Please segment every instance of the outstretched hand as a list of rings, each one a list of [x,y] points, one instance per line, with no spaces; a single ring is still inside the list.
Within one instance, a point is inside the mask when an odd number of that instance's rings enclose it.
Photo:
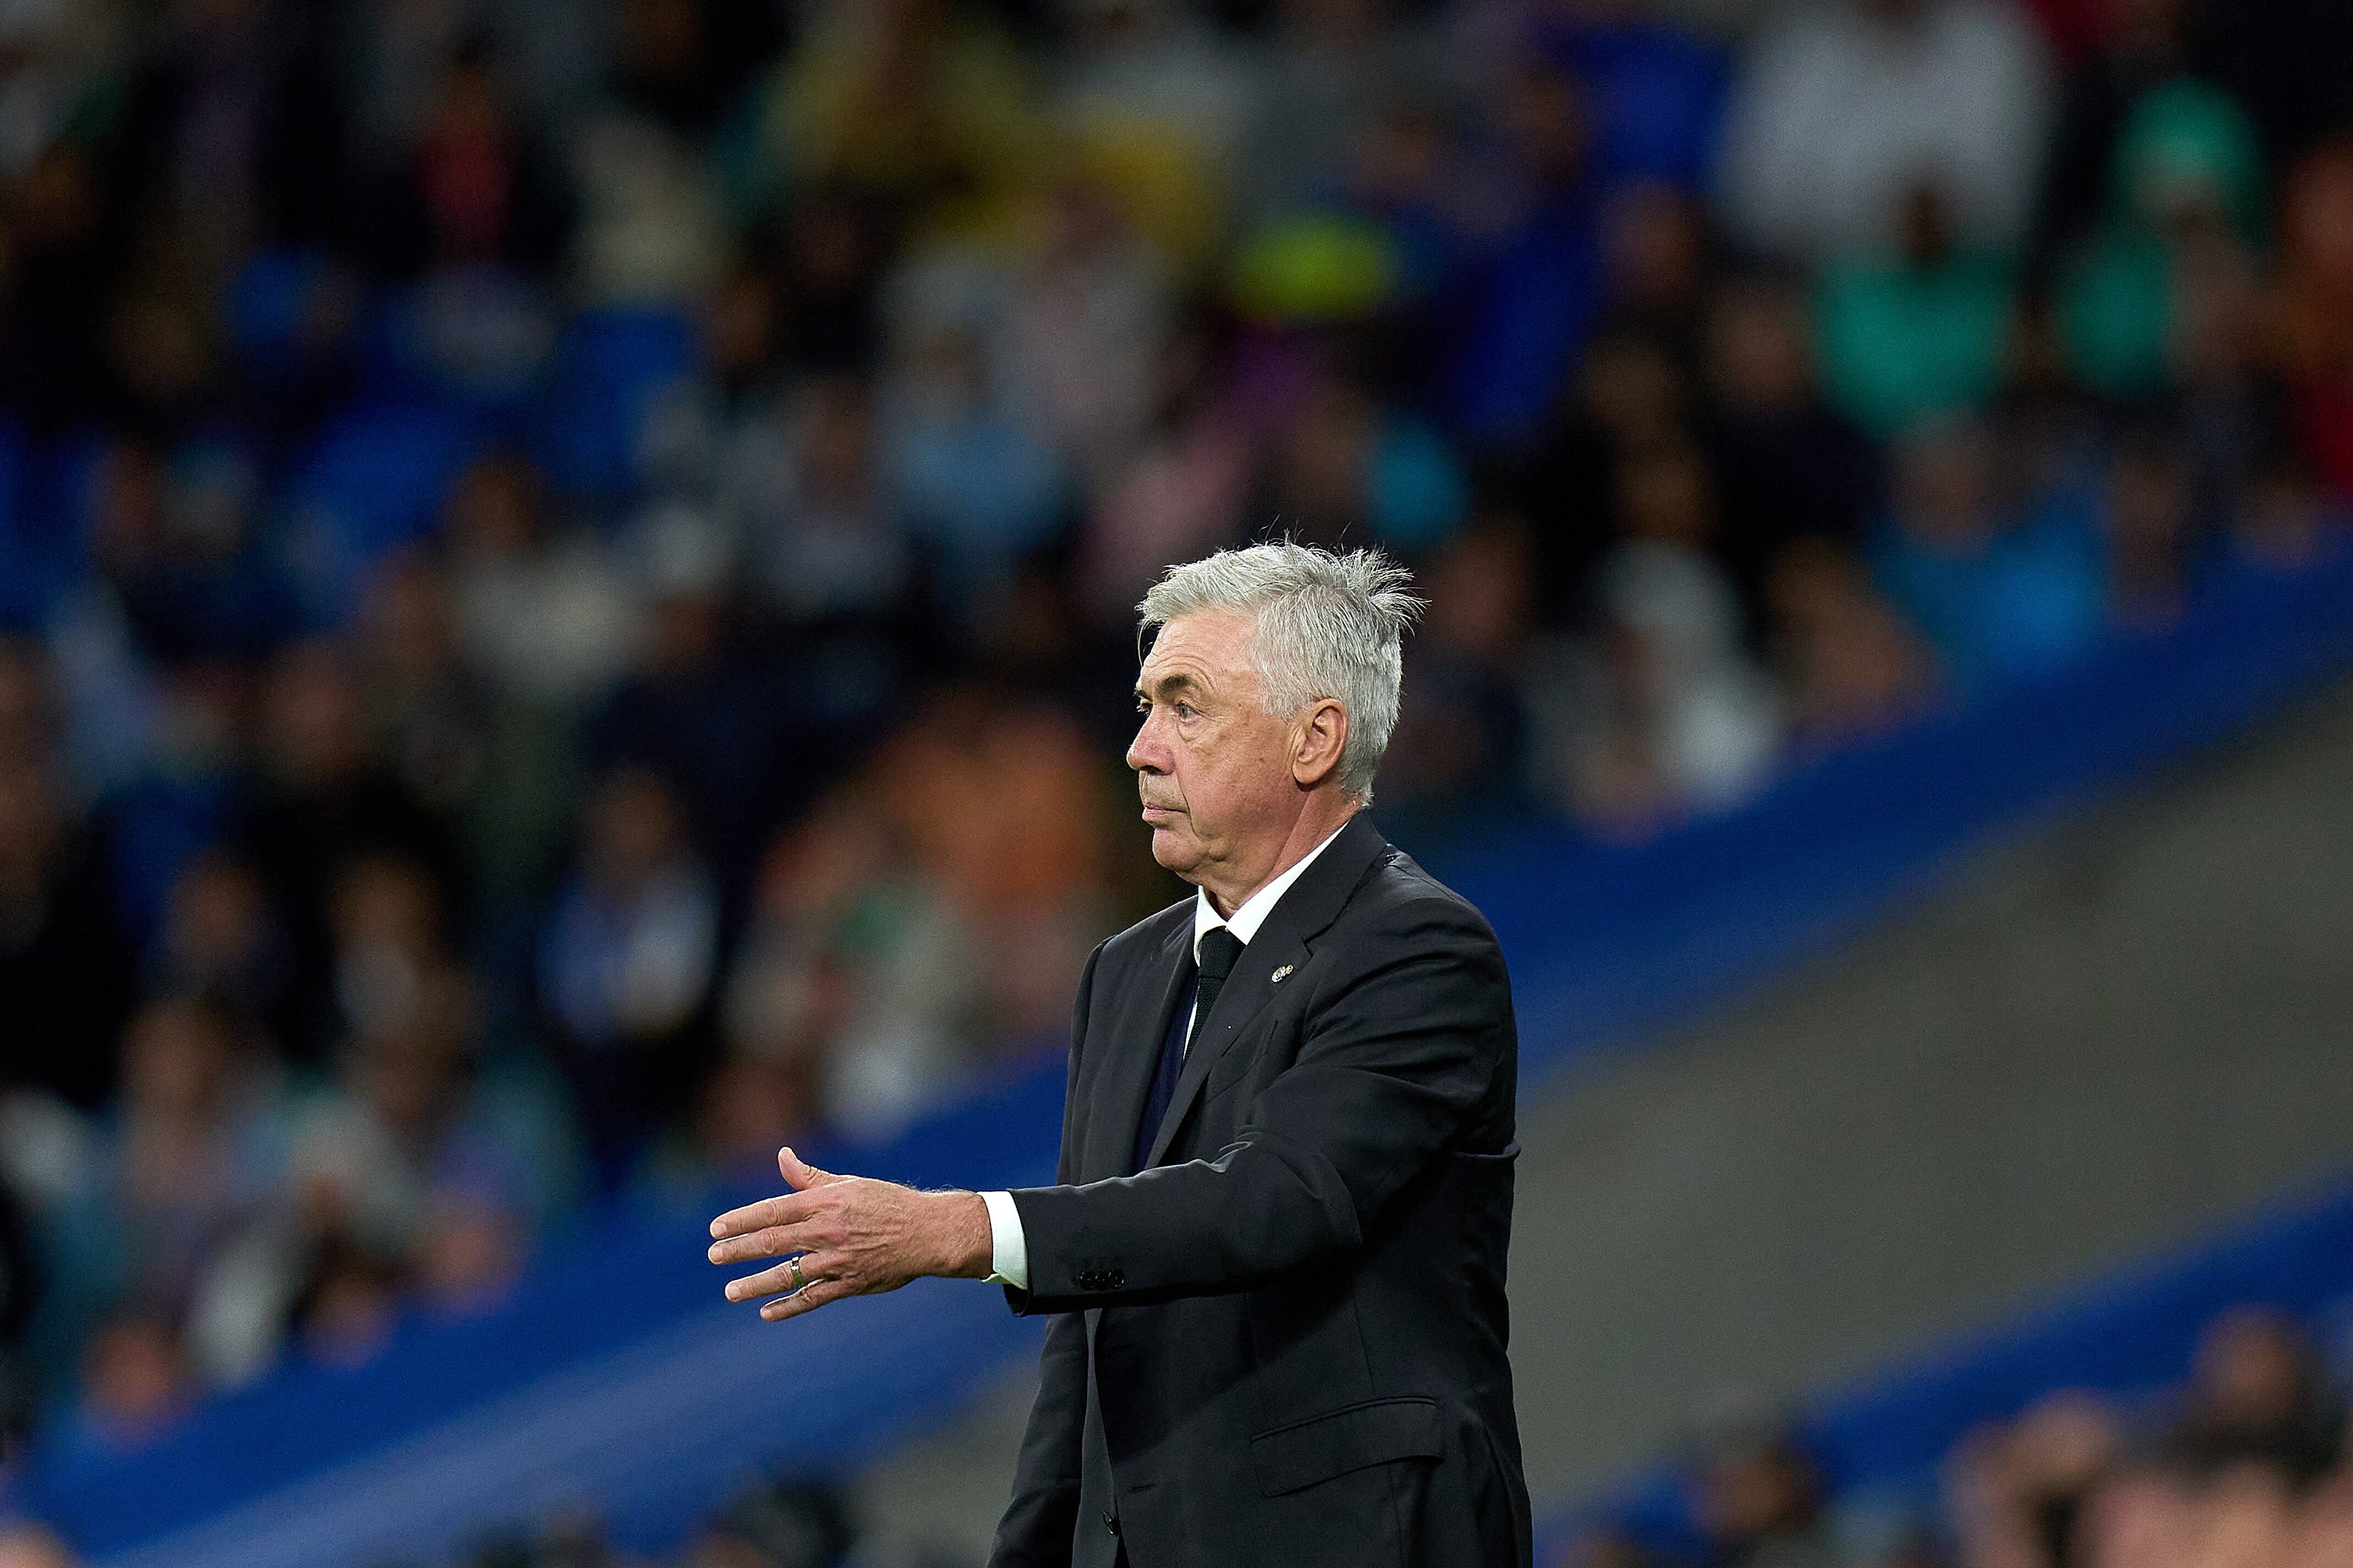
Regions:
[[[709,1258],[720,1266],[776,1257],[788,1261],[729,1282],[724,1290],[731,1302],[770,1297],[759,1310],[765,1320],[778,1321],[847,1296],[888,1292],[923,1276],[985,1278],[991,1268],[992,1240],[987,1208],[977,1193],[923,1192],[892,1183],[825,1172],[806,1164],[787,1147],[779,1150],[778,1169],[791,1192],[724,1213],[712,1221]]]

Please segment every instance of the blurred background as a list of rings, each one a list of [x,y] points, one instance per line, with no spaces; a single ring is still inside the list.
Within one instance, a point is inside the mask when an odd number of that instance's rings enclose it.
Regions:
[[[1124,771],[1137,598],[1163,564],[1272,533],[1394,552],[1430,598],[1376,814],[1385,831],[1488,910],[1513,961],[1525,1055],[1514,1351],[1545,1568],[2343,1568],[2353,1563],[2353,7],[2310,0],[0,0],[0,1566],[976,1565],[1003,1501],[1038,1339],[986,1289],[934,1283],[775,1330],[723,1306],[700,1242],[713,1207],[772,1184],[778,1143],[869,1173],[983,1187],[1050,1176],[1069,1001],[1092,942],[1184,892],[1149,863]]]

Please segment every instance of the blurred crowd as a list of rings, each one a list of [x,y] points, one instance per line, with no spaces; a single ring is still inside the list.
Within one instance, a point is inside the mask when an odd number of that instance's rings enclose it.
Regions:
[[[407,1315],[466,1316],[502,1300],[534,1247],[595,1194],[689,1191],[814,1133],[884,1133],[992,1064],[1054,1047],[1089,942],[1172,892],[1120,830],[1136,598],[1163,564],[1268,533],[1390,551],[1430,595],[1379,809],[1419,848],[1533,809],[1624,839],[1740,802],[1781,766],[2191,615],[2203,595],[2299,568],[2337,546],[2353,463],[2353,11],[2283,0],[1846,0],[1704,16],[1623,0],[4,0],[0,16],[0,1428],[120,1451],[275,1363],[364,1362]]]
[[[1797,1429],[1766,1422],[1726,1428],[1684,1469],[1672,1520],[1591,1524],[1573,1533],[1540,1568],[2342,1568],[2353,1560],[2353,1429],[2346,1396],[2351,1365],[2326,1354],[2303,1322],[2268,1309],[2244,1306],[2209,1325],[2185,1385],[2131,1395],[2063,1389],[1964,1436],[1926,1485],[1861,1489],[1833,1485]],[[615,1549],[593,1517],[564,1517],[470,1546],[443,1568],[969,1568],[952,1550],[911,1548],[893,1531],[860,1518],[851,1496],[831,1480],[784,1477],[750,1486],[670,1556],[654,1560]],[[71,1550],[37,1526],[0,1524],[0,1568],[79,1568]]]
[[[1966,1436],[1946,1461],[1936,1501],[1844,1493],[1829,1485],[1796,1435],[1767,1428],[1729,1436],[1689,1471],[1687,1518],[1667,1542],[1613,1526],[1595,1529],[1569,1542],[1555,1568],[2338,1568],[2353,1561],[2353,1447],[2348,1444],[2347,1364],[2333,1364],[2298,1320],[2252,1306],[2229,1312],[2208,1327],[2186,1386],[2137,1399],[2064,1390]]]
[[[756,1482],[730,1501],[675,1555],[657,1560],[613,1550],[601,1525],[590,1519],[561,1518],[532,1529],[489,1536],[432,1568],[968,1568],[957,1560],[880,1547],[863,1531],[843,1489],[828,1481],[788,1478]],[[81,1568],[82,1560],[57,1534],[36,1525],[0,1524],[0,1568]],[[427,1568],[421,1560],[388,1559],[384,1568]]]

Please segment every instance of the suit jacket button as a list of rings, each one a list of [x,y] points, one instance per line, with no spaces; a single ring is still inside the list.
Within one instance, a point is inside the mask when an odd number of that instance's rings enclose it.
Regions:
[[[1106,1531],[1115,1536],[1120,1533],[1117,1517],[1113,1511],[1107,1510],[1103,1513],[1103,1522]]]

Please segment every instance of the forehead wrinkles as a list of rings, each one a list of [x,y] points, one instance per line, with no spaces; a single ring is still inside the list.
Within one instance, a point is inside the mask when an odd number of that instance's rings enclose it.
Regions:
[[[1246,691],[1257,684],[1257,673],[1250,657],[1254,621],[1237,613],[1219,610],[1183,616],[1166,625],[1142,664],[1138,683],[1140,692],[1183,681],[1220,692]]]

